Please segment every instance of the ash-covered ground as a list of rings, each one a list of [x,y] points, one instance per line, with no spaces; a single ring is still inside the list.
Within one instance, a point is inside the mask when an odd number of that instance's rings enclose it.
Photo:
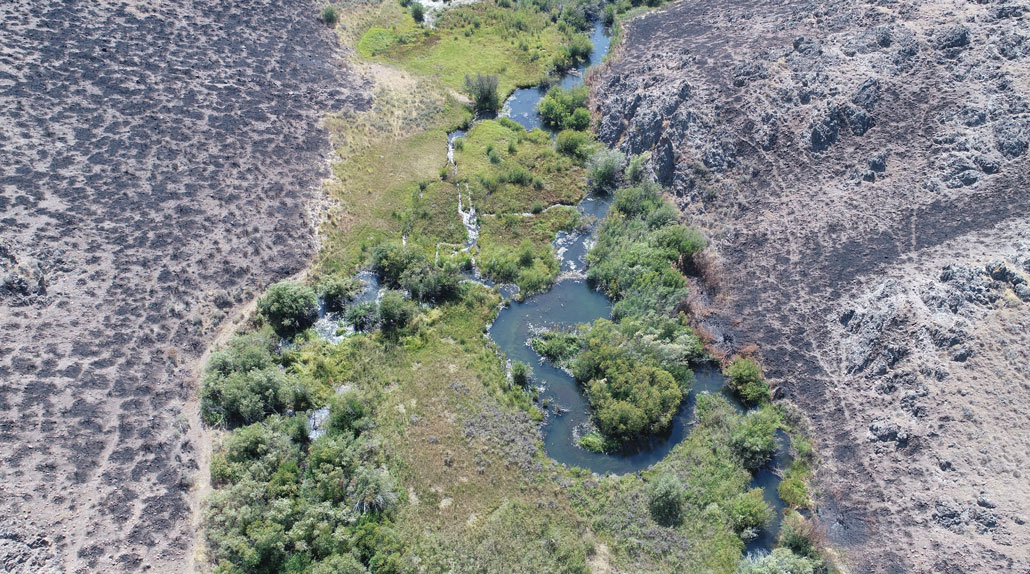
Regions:
[[[264,284],[302,270],[314,251],[321,178],[328,174],[328,136],[320,121],[325,113],[366,107],[365,86],[346,69],[334,33],[316,19],[322,5],[308,0],[225,2],[210,0],[137,2],[21,1],[0,4],[0,318],[0,569],[6,572],[183,572],[192,558],[194,534],[190,519],[197,463],[196,425],[187,408],[200,358],[220,321]]]
[[[824,460],[817,477],[820,521],[854,572],[1030,572],[1030,195],[1030,4],[1024,1],[727,1],[683,0],[627,23],[619,54],[592,82],[603,140],[634,154],[650,150],[656,175],[673,189],[689,222],[706,230],[713,244],[690,308],[719,347],[731,352],[755,344],[779,395],[798,402],[808,414]]]

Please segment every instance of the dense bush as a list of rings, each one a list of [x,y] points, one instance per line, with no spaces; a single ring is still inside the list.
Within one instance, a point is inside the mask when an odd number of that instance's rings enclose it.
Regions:
[[[587,35],[580,33],[574,33],[567,36],[565,41],[559,48],[552,61],[552,67],[557,71],[562,71],[570,69],[581,63],[589,60],[593,47],[592,43]]]
[[[589,156],[593,146],[592,138],[586,133],[580,131],[570,130],[564,130],[558,133],[555,143],[556,150],[560,153],[569,157],[578,162],[585,162]]]
[[[575,333],[559,331],[547,331],[532,339],[531,346],[535,351],[556,365],[565,366],[567,362],[577,355],[581,348],[580,337]]]
[[[496,111],[500,106],[498,87],[498,75],[486,75],[477,72],[475,76],[466,75],[464,80],[466,93],[472,98],[476,111]]]
[[[412,17],[416,23],[421,24],[424,22],[425,16],[425,8],[420,2],[416,1],[411,3],[410,8],[410,12]]]
[[[348,308],[345,314],[345,320],[353,326],[356,331],[369,331],[375,329],[378,325],[380,320],[378,306],[375,302],[366,302]]]
[[[334,6],[328,5],[321,10],[320,19],[327,25],[331,27],[336,25],[339,19],[337,11]]]
[[[653,519],[660,524],[667,526],[679,524],[682,519],[682,509],[684,501],[685,490],[682,484],[674,475],[667,473],[659,475],[657,479],[651,483],[648,489],[648,508]]]
[[[637,185],[644,183],[645,177],[646,163],[650,157],[648,153],[635,155],[630,159],[625,172],[626,177],[630,184]]]
[[[201,383],[200,394],[203,419],[209,424],[234,426],[256,422],[271,414],[302,406],[306,400],[306,392],[298,379],[281,368],[273,352],[276,346],[275,339],[269,332],[236,336],[227,347],[214,353],[209,360],[206,371]]]
[[[611,322],[600,320],[583,337],[583,348],[572,365],[572,371],[576,379],[585,385],[587,394],[597,425],[604,435],[618,441],[629,441],[644,434],[658,432],[668,427],[683,398],[683,388],[673,375],[645,358],[634,356],[626,339]]]
[[[627,316],[646,317],[651,314],[670,315],[687,296],[685,277],[674,265],[691,256],[704,245],[700,235],[677,223],[675,211],[662,196],[660,187],[652,183],[618,190],[611,213],[600,230],[597,242],[588,255],[588,281],[603,290],[616,301],[612,317],[617,319]]]
[[[760,531],[766,527],[772,516],[772,510],[763,499],[763,491],[759,489],[753,489],[742,493],[727,501],[725,511],[730,518],[732,527],[743,539],[747,540],[756,537]]]
[[[745,404],[751,406],[764,404],[769,401],[770,396],[769,387],[763,376],[759,367],[753,359],[738,357],[727,367],[725,373],[728,378],[728,387]]]
[[[401,288],[409,292],[413,298],[421,302],[437,302],[449,299],[455,296],[461,279],[456,265],[449,261],[445,261],[443,267],[434,266],[420,250],[401,244],[389,243],[377,246],[372,252],[372,269],[378,275],[385,286],[392,288]]]
[[[767,462],[776,451],[775,433],[779,427],[779,417],[775,409],[769,405],[758,410],[750,412],[744,416],[742,421],[732,435],[732,445],[746,467],[753,470],[759,468]]]
[[[779,545],[789,550],[797,555],[816,560],[820,559],[820,542],[822,535],[811,522],[795,511],[789,511],[785,515],[781,525],[779,540]]]
[[[770,554],[762,556],[749,556],[740,563],[736,574],[813,574],[820,564],[808,558],[796,555],[786,548],[776,548]]]
[[[587,167],[589,176],[592,184],[595,189],[609,189],[615,185],[625,162],[625,155],[620,152],[604,148],[596,153],[591,157]]]
[[[584,130],[589,127],[590,115],[586,107],[589,94],[587,88],[583,86],[569,89],[565,89],[559,86],[555,86],[538,102],[538,110],[544,124],[559,130],[567,129]]]
[[[320,281],[317,288],[318,296],[324,301],[327,308],[337,311],[343,308],[343,306],[353,300],[361,291],[363,286],[360,280],[354,277],[341,277],[333,275],[325,277]]]
[[[257,302],[257,308],[259,312],[278,333],[288,334],[310,327],[318,317],[318,302],[314,289],[288,280],[272,285]]]
[[[413,303],[405,297],[403,293],[396,291],[389,291],[382,296],[379,303],[379,315],[381,325],[384,331],[393,332],[402,329],[408,325],[415,313],[415,307]]]

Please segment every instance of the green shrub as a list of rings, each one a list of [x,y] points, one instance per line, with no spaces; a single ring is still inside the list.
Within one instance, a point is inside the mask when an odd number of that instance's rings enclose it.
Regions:
[[[820,555],[818,540],[820,536],[813,524],[796,512],[791,511],[786,513],[781,524],[779,540],[779,545],[789,550],[796,555],[813,559],[818,559]]]
[[[726,513],[730,517],[732,529],[746,539],[753,538],[761,530],[766,527],[772,515],[772,509],[764,502],[762,489],[752,489],[744,493],[739,494],[727,502]]]
[[[763,377],[760,369],[756,362],[749,358],[742,358],[738,357],[727,367],[725,374],[728,378],[728,387],[741,401],[750,406],[766,404],[770,399],[769,386]]]
[[[686,279],[674,265],[681,259],[680,249],[693,249],[689,241],[678,245],[676,240],[698,235],[684,227],[682,231],[670,231],[669,228],[681,227],[678,223],[666,221],[662,226],[652,227],[654,214],[669,207],[658,186],[651,183],[639,186],[621,189],[616,193],[612,211],[601,227],[596,243],[587,256],[588,267],[587,278],[592,285],[604,291],[616,301],[612,317],[618,319],[628,316],[671,315],[679,304],[687,297]]]
[[[334,6],[328,5],[322,8],[320,15],[320,19],[327,25],[331,27],[335,26],[339,19],[337,11]]]
[[[354,501],[353,506],[356,511],[363,513],[380,513],[384,512],[396,503],[398,499],[392,477],[387,473],[377,469],[359,468],[353,480],[353,484],[350,489],[349,497]]]
[[[465,89],[474,102],[475,109],[478,111],[496,111],[500,106],[498,87],[498,75],[486,75],[477,72],[475,76],[465,75]]]
[[[592,452],[601,453],[605,453],[605,440],[603,436],[596,432],[590,432],[580,438],[577,443],[580,447]]]
[[[650,155],[646,152],[645,153],[636,155],[631,158],[625,172],[627,180],[633,185],[638,185],[644,182],[646,165]]]
[[[787,504],[795,508],[806,508],[810,506],[811,500],[806,486],[803,480],[797,476],[785,476],[778,486],[778,493],[781,499]]]
[[[533,202],[531,209],[531,213],[535,214],[539,214],[543,212],[545,208],[543,202],[539,200]]]
[[[538,111],[544,124],[556,129],[571,129],[582,130],[589,127],[590,117],[586,107],[589,95],[588,89],[584,86],[569,89],[565,89],[559,86],[555,86],[538,102]],[[572,117],[580,110],[584,111],[576,118]],[[585,124],[582,123],[585,113]]]
[[[583,132],[571,130],[563,130],[556,136],[556,150],[560,153],[570,157],[579,162],[583,162],[589,157],[592,146],[592,141],[589,135]]]
[[[685,498],[685,490],[682,484],[676,476],[670,473],[665,473],[658,476],[648,487],[648,508],[653,519],[660,524],[667,526],[679,524],[682,519],[682,509]]]
[[[601,149],[591,157],[587,167],[589,176],[595,189],[608,189],[612,187],[616,184],[620,170],[621,171],[625,161],[625,155],[615,150]]]
[[[203,417],[208,424],[234,426],[253,423],[259,421],[269,414],[283,412],[294,405],[294,392],[300,382],[277,366],[271,366],[243,371],[235,371],[225,374],[215,371],[209,371],[202,381],[200,392]]]
[[[360,280],[354,277],[327,276],[322,279],[318,285],[317,289],[318,295],[325,303],[327,308],[338,311],[346,304],[353,300],[362,290],[363,286]]]
[[[379,304],[379,315],[381,325],[384,331],[393,332],[402,329],[408,325],[415,313],[414,304],[399,291],[388,291],[381,298]]]
[[[736,574],[814,574],[822,563],[805,557],[796,555],[786,548],[777,548],[767,555],[755,555],[744,558],[738,567]]]
[[[768,405],[758,410],[750,412],[744,416],[732,435],[731,441],[734,449],[746,467],[752,470],[758,469],[768,461],[776,451],[775,433],[779,426],[779,416],[773,407]]]
[[[548,331],[531,340],[531,346],[538,353],[556,365],[563,366],[579,353],[581,346],[580,337],[574,333],[558,331]]]
[[[631,440],[645,434],[659,432],[668,427],[683,398],[683,386],[667,371],[659,367],[653,357],[641,356],[635,353],[626,337],[619,332],[616,325],[607,320],[599,320],[582,336],[583,348],[570,367],[575,378],[586,386],[586,392],[598,427],[605,436],[620,442]]]
[[[412,247],[399,243],[385,243],[376,246],[371,255],[372,270],[387,287],[394,288],[400,287],[401,278],[407,269],[427,260],[426,256],[420,251]]]
[[[461,278],[456,266],[451,264],[441,268],[434,266],[425,259],[408,267],[400,277],[399,285],[410,293],[413,298],[421,302],[439,302],[451,299],[457,295]]]
[[[413,1],[410,6],[410,12],[412,17],[416,23],[421,24],[424,22],[425,16],[425,8],[419,1]]]
[[[345,320],[353,326],[356,331],[369,331],[375,329],[378,325],[380,321],[378,306],[375,302],[367,302],[348,308],[345,314]]]
[[[330,413],[327,426],[333,432],[345,433],[355,436],[360,435],[368,426],[368,410],[355,391],[349,391],[333,397],[330,403]]]
[[[313,289],[288,280],[272,285],[257,302],[258,311],[278,333],[290,333],[305,329],[314,323],[318,315],[318,304],[317,297]]]
[[[529,366],[523,362],[514,362],[511,367],[512,380],[514,385],[521,387],[527,387],[529,383],[531,372]]]

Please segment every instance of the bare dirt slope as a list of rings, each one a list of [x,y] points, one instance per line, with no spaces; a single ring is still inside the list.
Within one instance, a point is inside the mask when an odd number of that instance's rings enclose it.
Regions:
[[[0,5],[0,319],[0,568],[5,572],[183,571],[191,551],[190,492],[196,468],[195,421],[184,415],[199,357],[224,314],[254,294],[249,290],[302,269],[315,248],[313,227],[328,150],[323,113],[367,106],[361,83],[345,70],[333,32],[316,20],[320,5],[306,0],[237,3],[206,0],[159,2],[6,2]]]
[[[714,340],[729,352],[754,342],[781,395],[798,402],[810,416],[825,461],[818,477],[821,507],[818,514],[832,540],[843,547],[855,572],[1030,572],[1030,351],[1030,151],[1030,4],[1024,1],[830,2],[718,1],[684,0],[627,23],[620,53],[593,82],[602,139],[635,154],[650,150],[655,173],[674,190],[686,216],[713,239],[713,259],[691,308]]]

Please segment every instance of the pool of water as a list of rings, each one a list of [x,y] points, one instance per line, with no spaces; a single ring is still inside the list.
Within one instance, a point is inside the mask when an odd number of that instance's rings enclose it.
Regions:
[[[529,130],[537,128],[545,128],[537,111],[537,105],[549,89],[551,85],[543,85],[534,87],[518,89],[507,99],[500,114],[517,122]],[[558,79],[557,85],[567,89],[583,85],[583,76],[589,66],[600,64],[609,51],[610,45],[610,34],[600,22],[594,24],[591,36],[593,48],[588,61],[580,64],[576,69]]]

